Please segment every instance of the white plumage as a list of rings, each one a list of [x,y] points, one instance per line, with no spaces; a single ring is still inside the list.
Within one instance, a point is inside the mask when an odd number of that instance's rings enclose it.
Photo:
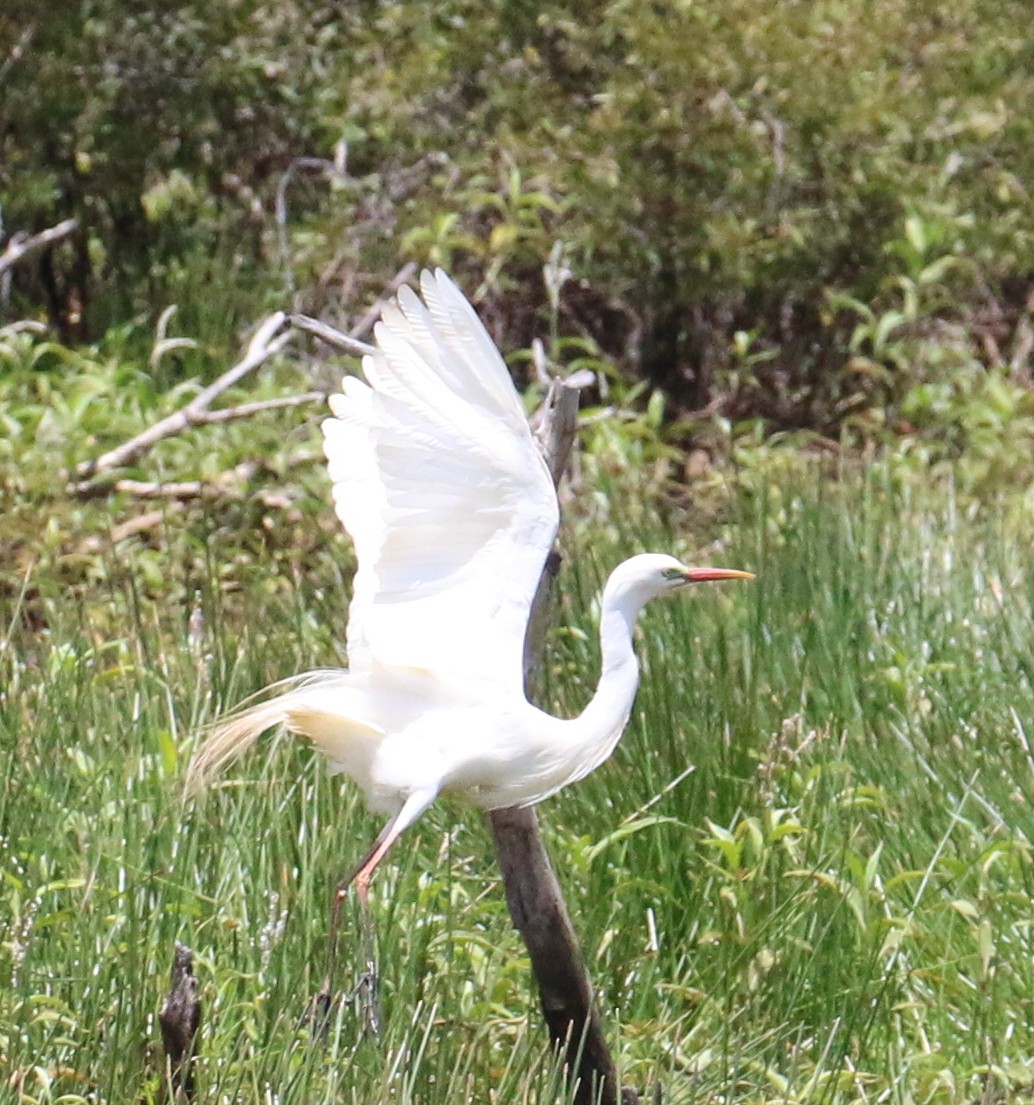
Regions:
[[[353,876],[363,899],[374,868],[398,835],[442,792],[452,792],[483,808],[532,804],[586,775],[610,755],[628,719],[639,678],[631,635],[638,612],[649,599],[695,581],[750,577],[748,572],[688,567],[663,554],[641,554],[621,564],[608,580],[601,603],[602,674],[597,691],[580,717],[559,720],[529,704],[523,692],[522,652],[530,605],[559,522],[556,495],[505,365],[470,304],[445,274],[423,272],[420,297],[404,288],[376,326],[376,351],[363,359],[364,380],[347,377],[322,428],[336,511],[356,547],[358,563],[347,629],[348,670],[310,672],[275,687],[275,696],[228,717],[208,737],[191,768],[195,779],[205,779],[250,745],[265,730],[279,725],[309,738],[332,763],[362,788],[371,807],[393,817]]]

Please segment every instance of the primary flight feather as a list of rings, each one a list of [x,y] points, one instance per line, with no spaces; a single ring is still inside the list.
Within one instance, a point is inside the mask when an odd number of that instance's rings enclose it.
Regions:
[[[443,271],[422,273],[420,295],[405,287],[375,327],[375,351],[363,359],[363,379],[347,376],[322,428],[336,511],[356,547],[357,563],[347,629],[348,669],[311,672],[271,688],[276,695],[227,717],[204,742],[191,769],[195,780],[204,780],[250,745],[265,729],[280,726],[309,738],[330,762],[362,788],[371,807],[391,815],[386,826],[352,876],[363,901],[374,869],[400,833],[445,791],[486,809],[535,803],[589,773],[611,754],[629,717],[640,674],[631,639],[635,620],[646,601],[694,582],[751,577],[749,573],[728,569],[689,567],[664,554],[639,554],[617,567],[606,584],[601,603],[602,674],[595,695],[578,718],[559,720],[531,705],[524,695],[522,653],[531,602],[558,525],[557,496],[504,363],[471,305]]]

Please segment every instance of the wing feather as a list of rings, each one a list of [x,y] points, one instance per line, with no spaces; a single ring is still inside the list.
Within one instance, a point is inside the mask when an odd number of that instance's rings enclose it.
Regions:
[[[422,299],[406,287],[384,312],[376,330],[376,351],[363,359],[364,381],[349,377],[331,401],[332,417],[324,423],[325,447],[337,514],[355,543],[358,562],[348,624],[349,665],[353,671],[371,671],[377,666],[422,669],[456,680],[488,680],[515,692],[521,690],[523,641],[531,602],[558,524],[558,509],[552,481],[534,442],[507,368],[469,302],[441,270],[421,274]]]

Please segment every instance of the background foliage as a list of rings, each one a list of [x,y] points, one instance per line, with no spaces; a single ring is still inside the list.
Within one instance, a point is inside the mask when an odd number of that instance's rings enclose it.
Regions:
[[[953,426],[953,379],[961,370],[971,394],[987,371],[1026,386],[1030,349],[1034,65],[1021,0],[961,0],[948,11],[937,0],[680,2],[544,4],[531,0],[448,0],[441,4],[236,0],[223,4],[138,5],[121,0],[59,1],[45,20],[24,0],[13,0],[0,16],[0,194],[8,235],[79,216],[80,235],[39,265],[17,271],[7,313],[49,316],[67,341],[96,340],[113,326],[144,328],[170,300],[182,304],[187,332],[223,344],[269,300],[295,296],[310,312],[352,310],[394,272],[400,255],[465,273],[504,348],[526,347],[551,314],[556,335],[576,335],[626,379],[645,379],[670,395],[669,415],[706,408],[732,417],[763,416],[769,427],[929,434]],[[552,285],[540,276],[552,257]]]

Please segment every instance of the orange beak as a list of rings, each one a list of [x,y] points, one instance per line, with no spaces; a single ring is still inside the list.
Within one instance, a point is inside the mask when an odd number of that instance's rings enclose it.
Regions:
[[[688,568],[685,574],[686,582],[709,582],[736,579],[752,579],[756,578],[754,573],[742,570],[706,567]]]

